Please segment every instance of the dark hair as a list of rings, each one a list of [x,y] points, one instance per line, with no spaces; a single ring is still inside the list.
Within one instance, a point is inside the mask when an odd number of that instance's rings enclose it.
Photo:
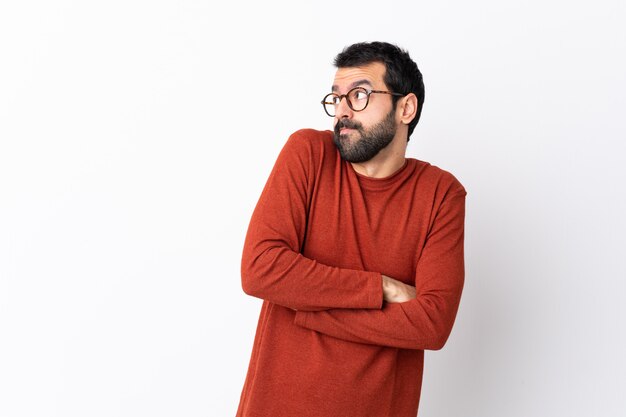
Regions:
[[[384,79],[386,86],[393,92],[404,94],[414,93],[418,101],[416,116],[409,124],[407,141],[408,140],[419,120],[424,102],[424,87],[422,75],[417,65],[410,57],[408,52],[395,45],[384,42],[362,42],[345,47],[334,59],[334,65],[339,68],[363,66],[375,62],[382,62],[386,68]],[[394,108],[400,97],[392,96]]]

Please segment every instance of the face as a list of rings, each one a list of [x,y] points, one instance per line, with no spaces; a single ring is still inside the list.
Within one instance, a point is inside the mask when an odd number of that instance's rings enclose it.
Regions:
[[[397,128],[392,100],[390,95],[374,93],[370,95],[367,107],[358,113],[354,111],[347,105],[345,97],[336,108],[336,115],[334,119],[334,141],[342,158],[350,162],[358,163],[370,160],[391,143],[396,134]],[[385,69],[384,64],[376,62],[362,67],[341,68],[337,70],[333,87],[333,92],[340,94],[345,94],[351,89],[358,86],[374,90],[388,90],[383,80]]]

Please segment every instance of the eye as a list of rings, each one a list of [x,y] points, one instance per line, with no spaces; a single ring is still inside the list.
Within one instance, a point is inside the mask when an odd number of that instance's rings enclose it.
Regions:
[[[360,89],[355,91],[353,96],[355,100],[363,100],[367,99],[367,92],[364,90],[363,90]]]

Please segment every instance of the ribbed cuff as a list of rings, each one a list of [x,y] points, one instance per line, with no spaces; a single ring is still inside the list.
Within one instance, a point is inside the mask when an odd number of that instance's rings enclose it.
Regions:
[[[307,312],[305,311],[296,311],[295,317],[294,320],[294,324],[304,327],[306,327],[307,316]]]
[[[369,304],[369,308],[376,309],[381,309],[383,304],[382,274],[378,273],[373,273],[372,279],[368,280],[368,284]]]

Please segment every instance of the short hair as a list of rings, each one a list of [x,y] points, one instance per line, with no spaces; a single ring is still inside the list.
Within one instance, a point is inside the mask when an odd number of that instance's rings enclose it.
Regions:
[[[380,62],[384,64],[386,69],[384,79],[386,86],[393,92],[404,94],[414,93],[418,101],[418,105],[415,118],[409,124],[407,141],[418,123],[424,102],[424,85],[422,75],[417,65],[411,58],[408,52],[395,45],[385,42],[363,42],[353,44],[344,48],[334,59],[334,67],[341,68],[364,66],[374,62]],[[394,109],[400,97],[392,96]]]

